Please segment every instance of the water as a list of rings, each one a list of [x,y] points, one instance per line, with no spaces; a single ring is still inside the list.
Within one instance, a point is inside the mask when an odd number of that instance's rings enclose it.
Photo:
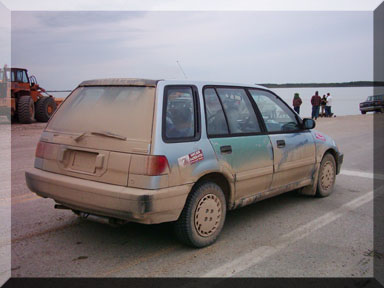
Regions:
[[[300,109],[300,115],[303,117],[311,117],[312,106],[310,102],[311,98],[318,90],[321,97],[325,94],[330,93],[332,97],[332,111],[336,116],[353,115],[360,114],[359,103],[364,101],[369,96],[374,95],[373,87],[320,87],[318,88],[276,88],[270,89],[274,92],[291,106],[294,94],[295,93],[299,93],[303,102]]]
[[[348,87],[346,88],[324,87],[318,88],[278,88],[270,89],[273,91],[291,106],[292,106],[292,102],[294,93],[299,93],[303,103],[301,106],[300,116],[305,117],[310,117],[312,107],[310,101],[311,97],[315,94],[315,91],[319,91],[319,95],[322,97],[325,93],[329,93],[333,96],[332,112],[338,116],[360,114],[359,103],[364,101],[369,96],[374,95],[373,87]],[[69,92],[55,92],[51,93],[54,97],[61,98],[66,98],[69,94]]]

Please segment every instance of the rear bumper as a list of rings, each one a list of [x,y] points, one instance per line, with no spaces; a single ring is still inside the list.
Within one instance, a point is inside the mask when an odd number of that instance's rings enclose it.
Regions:
[[[339,152],[337,155],[337,160],[336,158],[337,164],[337,169],[336,174],[339,174],[341,169],[342,163],[343,165],[344,154]]]
[[[72,209],[85,212],[96,215],[117,218],[139,223],[150,224],[173,221],[177,220],[183,208],[193,184],[183,185],[169,188],[154,190],[149,190],[133,188],[103,183],[47,172],[39,169],[34,168],[26,172],[26,182],[30,190],[43,197],[53,199],[57,202]]]

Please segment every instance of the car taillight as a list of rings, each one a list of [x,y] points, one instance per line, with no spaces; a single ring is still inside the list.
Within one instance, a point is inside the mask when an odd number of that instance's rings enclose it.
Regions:
[[[44,154],[46,143],[44,142],[39,141],[36,148],[35,155],[36,158],[44,158]]]
[[[36,148],[35,155],[36,158],[49,159],[54,159],[55,157],[56,150],[55,148],[55,144],[39,141]]]
[[[147,164],[147,169],[146,174],[150,176],[155,176],[163,174],[169,167],[168,161],[166,157],[167,156],[149,156],[149,158]]]

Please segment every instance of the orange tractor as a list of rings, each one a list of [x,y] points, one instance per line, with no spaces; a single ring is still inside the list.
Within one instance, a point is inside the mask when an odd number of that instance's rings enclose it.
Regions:
[[[57,107],[61,102],[61,100],[57,100],[44,89],[38,84],[35,76],[28,77],[27,69],[19,68],[9,68],[5,65],[3,69],[0,68],[0,115],[6,115],[11,122],[17,121],[21,123],[30,123],[36,120],[40,122],[47,122]]]

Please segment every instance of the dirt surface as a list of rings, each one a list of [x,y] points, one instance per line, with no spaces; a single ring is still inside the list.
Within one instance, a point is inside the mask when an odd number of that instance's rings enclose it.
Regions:
[[[221,235],[214,245],[201,249],[193,249],[182,245],[173,237],[171,224],[145,225],[131,223],[115,228],[102,223],[80,219],[70,211],[53,209],[53,200],[39,198],[29,191],[25,184],[24,171],[33,165],[35,148],[45,124],[37,123],[29,125],[12,125],[12,167],[11,171],[12,189],[12,276],[17,277],[159,277],[192,276],[279,277],[373,277],[373,256],[384,251],[373,251],[373,114],[323,119],[318,119],[316,129],[333,137],[345,156],[341,174],[337,178],[334,194],[326,198],[318,198],[299,196],[295,193],[289,193],[229,212]],[[6,128],[0,124],[0,132]]]

